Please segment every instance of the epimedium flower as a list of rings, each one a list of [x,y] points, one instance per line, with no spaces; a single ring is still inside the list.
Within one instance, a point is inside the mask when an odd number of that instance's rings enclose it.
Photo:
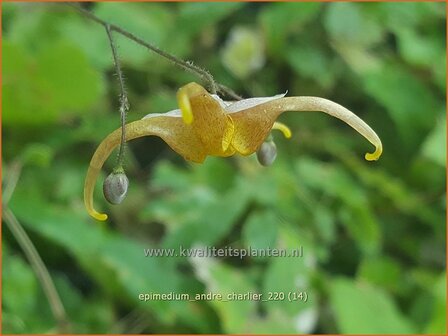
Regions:
[[[149,114],[142,119],[127,124],[125,129],[126,141],[145,136],[159,136],[176,152],[187,160],[198,163],[202,163],[208,155],[214,156],[227,157],[237,154],[246,156],[254,153],[258,150],[273,150],[262,148],[272,129],[279,129],[287,138],[291,137],[291,131],[287,126],[275,121],[281,113],[289,111],[320,111],[342,120],[362,135],[375,146],[375,152],[365,154],[365,159],[370,161],[378,159],[382,152],[382,143],[376,133],[362,120],[356,115],[339,104],[323,98],[305,96],[287,97],[283,94],[270,97],[251,98],[233,102],[223,101],[219,96],[208,93],[203,87],[196,83],[190,83],[178,89],[177,98],[179,109],[160,114]],[[84,200],[87,211],[95,219],[102,221],[107,220],[107,215],[97,212],[93,206],[93,192],[97,178],[104,163],[114,149],[121,143],[121,127],[108,135],[97,148],[91,160],[86,177],[84,189]],[[273,159],[262,159],[270,163]]]

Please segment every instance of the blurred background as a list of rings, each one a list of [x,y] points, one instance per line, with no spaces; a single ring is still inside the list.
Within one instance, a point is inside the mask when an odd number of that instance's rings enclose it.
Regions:
[[[107,223],[94,222],[84,210],[82,195],[85,173],[94,150],[107,134],[119,127],[118,85],[105,28],[83,17],[74,9],[61,4],[2,3],[2,126],[3,209],[24,228],[45,263],[67,315],[55,317],[31,265],[6,224],[2,224],[2,327],[4,333],[303,333],[445,333],[446,301],[445,262],[446,238],[445,214],[446,88],[445,4],[441,3],[85,3],[84,7],[103,19],[116,24],[151,43],[212,72],[216,80],[245,97],[268,96],[288,91],[288,96],[317,95],[338,102],[360,116],[381,136],[385,152],[378,162],[366,162],[363,157],[373,147],[348,126],[321,113],[286,113],[279,119],[290,126],[294,134],[290,141],[274,133],[279,157],[269,169],[259,165],[255,157],[209,158],[202,165],[187,163],[158,138],[144,138],[128,143],[124,165],[131,185],[127,199],[120,206],[110,206],[103,198],[99,181],[94,199],[98,209],[111,214]],[[140,46],[115,34],[131,106],[127,121],[176,108],[175,91],[187,82],[200,80]],[[304,248],[304,258],[227,258],[203,259],[144,257],[143,248],[198,246]],[[206,293],[211,291],[223,294],[231,292],[307,291],[308,302],[139,301],[138,293]],[[103,177],[110,173],[116,161],[113,154],[103,170]]]

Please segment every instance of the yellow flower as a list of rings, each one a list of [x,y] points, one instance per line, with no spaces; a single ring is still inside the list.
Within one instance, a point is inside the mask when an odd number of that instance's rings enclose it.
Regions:
[[[150,114],[140,120],[132,122],[126,125],[125,133],[127,141],[140,137],[153,135],[160,137],[175,151],[187,160],[201,164],[208,155],[226,157],[236,154],[249,155],[258,150],[272,129],[280,129],[288,139],[292,135],[288,127],[275,121],[280,114],[287,111],[320,111],[340,119],[345,122],[361,134],[375,146],[375,153],[366,153],[365,158],[370,161],[378,159],[382,152],[382,146],[381,141],[375,132],[363,121],[357,116],[342,106],[326,99],[315,97],[287,97],[283,95],[261,98],[252,98],[234,102],[228,102],[221,100],[218,96],[209,94],[203,87],[195,83],[189,83],[178,90],[177,97],[179,109],[162,114]],[[93,206],[93,192],[96,180],[104,163],[114,148],[120,144],[121,128],[108,135],[99,146],[92,157],[85,182],[84,193],[84,200],[87,211],[94,218],[102,221],[107,219],[107,215],[97,212]]]

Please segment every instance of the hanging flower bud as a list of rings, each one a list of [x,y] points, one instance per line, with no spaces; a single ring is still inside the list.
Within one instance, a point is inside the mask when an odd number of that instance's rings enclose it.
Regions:
[[[108,175],[103,184],[103,193],[107,201],[112,204],[119,204],[123,201],[127,194],[129,182],[127,177],[123,170],[119,171],[115,171]]]
[[[257,158],[260,164],[264,166],[269,166],[274,162],[277,155],[277,148],[273,140],[268,140],[264,142],[263,142],[257,152]]]

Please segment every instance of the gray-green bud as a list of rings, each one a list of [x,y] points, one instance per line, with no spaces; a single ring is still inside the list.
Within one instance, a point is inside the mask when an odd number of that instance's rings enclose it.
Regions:
[[[259,163],[264,166],[269,166],[274,162],[277,155],[277,149],[275,144],[273,140],[270,140],[263,142],[257,152],[257,158]]]
[[[103,184],[103,192],[104,196],[109,203],[114,204],[119,204],[123,201],[127,194],[129,183],[127,176],[124,172],[113,172],[108,175]]]

